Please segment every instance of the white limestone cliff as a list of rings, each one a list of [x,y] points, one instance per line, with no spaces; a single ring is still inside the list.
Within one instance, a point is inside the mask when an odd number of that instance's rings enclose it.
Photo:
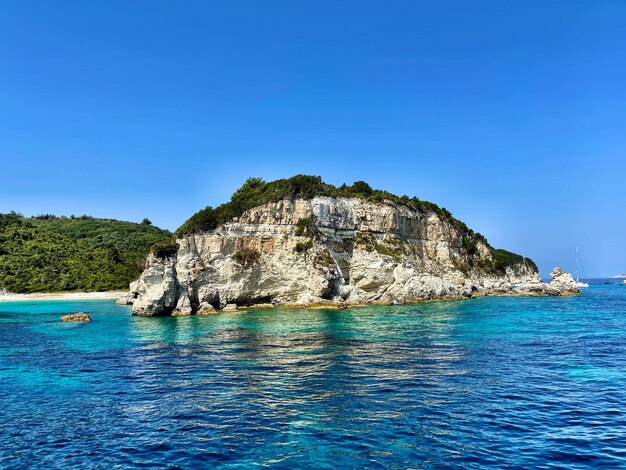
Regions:
[[[138,315],[185,314],[208,312],[233,304],[241,306],[259,304],[288,305],[349,305],[369,303],[411,303],[426,300],[467,298],[484,295],[571,295],[579,292],[570,274],[554,270],[551,284],[542,283],[537,272],[523,264],[507,267],[505,271],[494,269],[493,253],[482,240],[470,237],[454,224],[433,211],[419,211],[394,202],[374,203],[361,198],[318,197],[308,200],[285,200],[253,208],[238,218],[210,232],[183,237],[177,240],[179,247],[175,254],[159,258],[149,254],[144,271],[121,302],[133,304],[133,313]]]

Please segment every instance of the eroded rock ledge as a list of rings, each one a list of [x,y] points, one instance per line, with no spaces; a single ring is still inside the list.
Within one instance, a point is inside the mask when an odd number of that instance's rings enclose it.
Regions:
[[[119,302],[133,304],[133,314],[150,316],[154,315],[208,313],[218,309],[255,305],[347,306],[361,304],[413,303],[427,300],[460,299],[486,295],[573,295],[579,292],[571,275],[557,268],[551,273],[552,282],[543,283],[537,272],[525,263],[494,269],[493,250],[480,240],[468,246],[466,236],[452,223],[443,219],[434,211],[419,211],[394,202],[376,203],[357,198],[317,197],[309,200],[286,200],[257,207],[210,232],[179,238],[177,252],[159,257],[151,253],[147,260],[144,272]]]

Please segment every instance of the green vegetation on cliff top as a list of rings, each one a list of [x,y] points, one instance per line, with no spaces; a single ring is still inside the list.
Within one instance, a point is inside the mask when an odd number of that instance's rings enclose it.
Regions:
[[[196,213],[178,228],[175,234],[177,237],[210,231],[255,207],[280,200],[310,199],[319,196],[342,197],[359,197],[378,204],[388,201],[424,212],[434,212],[457,229],[463,238],[463,246],[469,255],[476,254],[477,242],[482,242],[492,251],[494,262],[483,268],[494,271],[502,271],[505,267],[522,262],[522,257],[504,250],[497,250],[492,247],[484,236],[468,228],[466,224],[452,216],[448,210],[433,203],[404,195],[398,196],[386,191],[374,189],[366,182],[358,181],[349,186],[345,184],[338,187],[324,182],[319,176],[297,175],[293,177],[267,182],[260,178],[249,178],[231,197],[230,201],[214,208],[209,206]],[[530,259],[526,259],[527,264],[535,269],[535,264]]]
[[[459,231],[487,244],[486,240],[480,233],[475,233],[462,222],[454,218],[449,211],[430,202],[421,200],[416,197],[398,196],[386,191],[373,189],[366,182],[358,181],[349,186],[344,184],[339,187],[323,182],[320,176],[298,175],[294,177],[267,182],[260,178],[249,178],[231,197],[230,201],[215,208],[209,206],[199,211],[186,221],[176,232],[176,237],[209,231],[241,215],[248,210],[261,205],[282,200],[309,199],[319,196],[342,197],[358,197],[377,203],[389,201],[418,210],[435,212],[444,219],[452,223]]]
[[[492,253],[494,257],[494,261],[492,269],[498,272],[503,271],[506,267],[514,265],[525,264],[529,268],[538,273],[538,267],[532,259],[523,257],[523,256],[513,253],[503,249],[492,249]]]
[[[127,288],[129,283],[139,276],[145,258],[154,244],[171,240],[171,232],[152,226],[147,218],[140,224],[107,219],[98,219],[87,216],[75,217],[61,217],[46,215],[29,218],[14,213],[0,214],[0,289],[18,293],[83,290],[98,291]]]

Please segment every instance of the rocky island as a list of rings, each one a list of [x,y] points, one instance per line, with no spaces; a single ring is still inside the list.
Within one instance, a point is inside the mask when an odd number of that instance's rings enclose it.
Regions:
[[[535,262],[510,252],[493,248],[484,237],[453,217],[447,210],[428,202],[373,189],[363,182],[337,187],[324,183],[319,177],[300,175],[268,183],[252,177],[234,194],[229,202],[216,208],[207,207],[190,218],[176,233],[175,243],[157,245],[148,256],[143,273],[119,302],[131,304],[134,315],[205,314],[220,309],[232,310],[244,306],[346,306],[375,303],[379,304],[412,303],[429,300],[461,299],[487,295],[574,295],[579,291],[571,275],[557,268],[553,269],[551,283],[542,283]]]

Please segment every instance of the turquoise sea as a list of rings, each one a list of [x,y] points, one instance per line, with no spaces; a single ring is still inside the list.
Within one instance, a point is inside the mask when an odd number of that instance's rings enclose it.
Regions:
[[[465,301],[342,310],[259,310],[200,317],[139,318],[111,301],[0,303],[0,467],[5,468],[364,468],[626,468],[626,286],[594,284],[577,298],[483,298]],[[86,310],[94,321],[86,324],[61,323],[62,313]]]

